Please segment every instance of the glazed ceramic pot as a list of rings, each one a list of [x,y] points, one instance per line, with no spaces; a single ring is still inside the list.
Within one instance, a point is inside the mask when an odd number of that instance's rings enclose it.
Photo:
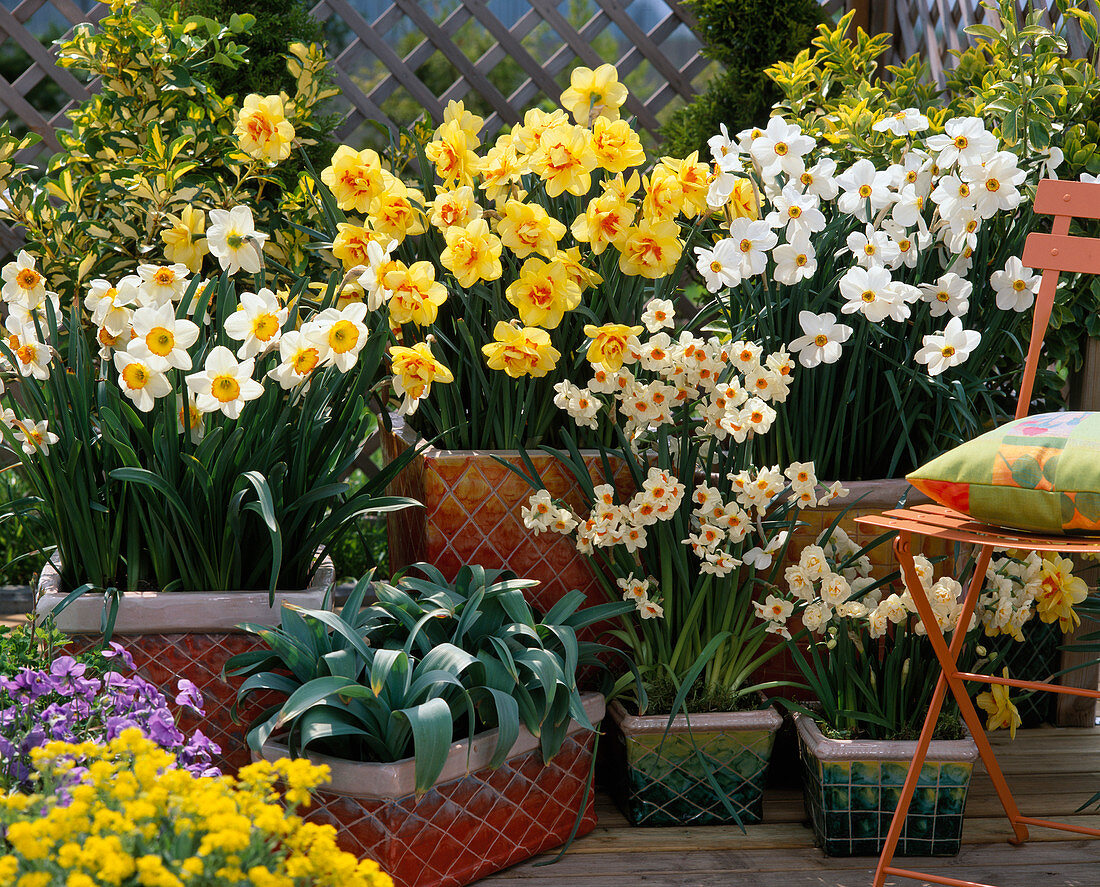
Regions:
[[[177,683],[181,678],[192,681],[204,695],[205,715],[200,718],[185,708],[180,714],[179,727],[189,733],[197,729],[221,747],[221,753],[213,762],[229,773],[250,761],[244,738],[248,725],[269,703],[257,695],[239,710],[241,723],[234,723],[230,713],[241,679],[221,677],[226,660],[237,654],[263,648],[262,641],[236,627],[243,622],[272,625],[280,621],[279,610],[284,603],[319,610],[336,575],[331,559],[325,558],[307,589],[299,591],[276,591],[273,606],[266,591],[185,592],[128,592],[121,597],[112,638],[132,655],[138,674],[158,687],[170,702],[178,694]],[[99,595],[86,595],[73,601],[54,619],[59,630],[72,637],[77,650],[88,649],[100,642],[103,601]],[[64,599],[55,562],[50,562],[42,571],[36,612],[43,617]]]
[[[577,589],[588,594],[590,604],[604,599],[589,557],[579,554],[571,538],[548,532],[536,535],[524,526],[521,515],[533,492],[531,485],[507,465],[529,474],[518,451],[496,450],[443,450],[424,445],[399,417],[392,417],[393,432],[382,431],[383,453],[390,462],[409,447],[420,447],[419,453],[390,486],[389,494],[412,497],[424,505],[387,514],[390,563],[393,571],[417,562],[429,562],[451,580],[462,566],[472,562],[488,568],[508,568],[521,577],[538,580],[541,584],[525,592],[537,610],[545,612],[570,590]],[[535,451],[528,454],[551,496],[568,502],[575,510],[587,511],[578,483],[566,466],[546,453]],[[582,451],[594,484],[604,483],[603,463],[597,451]],[[634,491],[627,465],[616,460],[616,486],[629,497]]]
[[[622,810],[632,824],[642,826],[719,825],[739,822],[746,824],[761,821],[765,777],[776,735],[783,721],[778,712],[770,707],[759,711],[679,715],[668,728],[668,717],[656,715],[632,716],[615,701],[608,709],[616,730],[612,735],[617,771],[613,791]],[[703,759],[738,816],[732,816],[720,796],[713,790],[704,768]]]
[[[594,734],[574,721],[559,752],[548,764],[543,762],[539,740],[523,727],[508,759],[496,770],[489,767],[496,740],[496,730],[453,744],[442,773],[432,788],[418,797],[414,790],[414,758],[394,763],[358,763],[312,754],[309,759],[331,767],[331,781],[315,793],[307,820],[336,826],[343,849],[376,860],[398,887],[459,887],[565,843],[580,814],[579,836],[589,833],[597,824],[591,791],[585,801],[585,788],[592,763]],[[604,697],[594,693],[582,696],[585,712],[594,725],[604,717]],[[286,747],[271,741],[263,747],[263,757],[270,760],[288,755]]]
[[[881,852],[917,743],[913,741],[837,740],[824,737],[814,720],[806,715],[794,714],[800,749],[805,806],[812,822],[816,843],[830,856],[878,856]],[[959,852],[967,796],[978,748],[968,733],[962,740],[936,740],[931,743],[897,849],[898,856],[952,856]]]

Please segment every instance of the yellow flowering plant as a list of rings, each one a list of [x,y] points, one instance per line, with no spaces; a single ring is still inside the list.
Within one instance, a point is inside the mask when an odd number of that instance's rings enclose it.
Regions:
[[[296,811],[310,804],[310,792],[328,779],[327,768],[300,759],[258,763],[242,768],[238,777],[197,777],[175,765],[175,758],[131,727],[105,745],[50,743],[35,752],[34,759],[42,790],[32,795],[12,794],[0,799],[0,883],[17,887],[89,887],[102,884],[139,884],[160,887],[216,887],[237,882],[265,887],[392,887],[392,880],[371,860],[361,861],[338,847],[335,827],[304,822]],[[82,760],[84,772],[74,771],[73,758]]]
[[[488,147],[481,144],[482,119],[451,101],[440,124],[428,138],[406,137],[404,153],[396,143],[392,159],[407,156],[418,181],[407,181],[375,151],[341,146],[321,173],[318,200],[327,227],[307,233],[326,242],[347,271],[356,274],[369,308],[383,312],[394,332],[393,368],[402,412],[421,435],[450,448],[506,448],[560,439],[552,392],[559,381],[576,377],[583,368],[585,329],[639,316],[646,300],[669,298],[675,290],[697,225],[706,214],[707,166],[696,158],[648,160],[635,130],[619,114],[627,93],[612,66],[576,69],[561,101],[565,110],[529,110],[522,121]]]

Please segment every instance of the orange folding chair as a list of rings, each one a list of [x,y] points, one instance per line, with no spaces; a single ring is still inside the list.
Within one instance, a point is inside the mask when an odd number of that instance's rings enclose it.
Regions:
[[[1021,844],[1029,839],[1028,825],[1100,836],[1099,830],[1024,816],[1019,811],[985,733],[981,719],[967,693],[964,682],[975,681],[1037,691],[1048,691],[1100,699],[1099,691],[961,672],[957,663],[994,549],[1015,549],[1077,553],[1100,553],[1100,537],[1046,536],[985,525],[947,507],[927,505],[858,518],[856,522],[877,528],[897,531],[894,547],[906,586],[925,625],[941,669],[928,712],[875,873],[873,887],[882,887],[888,875],[958,887],[991,887],[970,881],[898,868],[892,862],[946,693],[949,689],[969,729],[1014,832],[1011,844]],[[1072,218],[1100,219],[1100,184],[1044,180],[1039,183],[1034,206],[1036,213],[1054,216],[1052,234],[1030,233],[1022,257],[1024,265],[1043,272],[1034,310],[1031,336],[1015,418],[1026,417],[1060,272],[1100,274],[1100,239],[1068,235]],[[913,535],[973,545],[977,555],[976,566],[949,646],[938,625],[916,570],[911,542]]]

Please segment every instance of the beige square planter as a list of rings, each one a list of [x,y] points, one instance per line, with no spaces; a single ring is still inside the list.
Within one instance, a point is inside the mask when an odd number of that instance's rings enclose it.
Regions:
[[[829,856],[877,856],[881,851],[916,747],[917,741],[839,740],[824,737],[813,718],[795,713],[803,775],[804,799],[818,843]],[[964,740],[932,741],[896,852],[900,856],[952,856],[959,852],[965,807],[974,763],[978,757],[978,748],[968,733]]]

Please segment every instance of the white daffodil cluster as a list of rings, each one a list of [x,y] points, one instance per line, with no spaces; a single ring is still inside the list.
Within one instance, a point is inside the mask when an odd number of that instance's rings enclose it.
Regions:
[[[712,293],[764,274],[777,284],[794,285],[812,277],[819,268],[814,245],[828,226],[852,228],[841,251],[852,263],[839,277],[837,308],[840,314],[860,315],[871,324],[905,323],[920,305],[932,318],[947,317],[943,332],[927,335],[915,357],[934,376],[964,362],[980,342],[981,334],[964,326],[973,287],[968,278],[982,225],[999,213],[1014,211],[1024,198],[1021,191],[1028,174],[976,116],[949,120],[943,134],[924,136],[930,121],[912,108],[875,123],[874,128],[907,140],[898,161],[879,166],[866,157],[839,171],[827,144],[819,145],[797,125],[773,116],[764,129],[747,129],[731,139],[724,128],[708,141],[715,164],[707,198],[710,208],[725,213],[728,234],[712,246],[696,248],[697,268]],[[804,334],[788,344],[804,367],[837,362],[854,328],[837,320],[837,313],[801,311],[798,320]],[[1013,258],[990,278],[999,310],[1024,312],[1032,305],[1040,280]],[[918,264],[929,251],[935,252],[940,273],[935,280],[915,280]]]
[[[705,465],[712,454],[768,432],[777,415],[771,404],[786,400],[794,364],[783,350],[766,356],[755,342],[704,339],[686,330],[673,339],[666,330],[673,326],[671,303],[652,299],[642,317],[645,326],[610,325],[586,328],[593,376],[584,387],[568,381],[557,384],[555,403],[580,425],[596,428],[600,422],[617,422],[637,454],[651,465],[640,489],[627,499],[610,482],[597,486],[588,517],[581,517],[542,490],[532,496],[522,515],[525,525],[537,534],[545,530],[573,536],[581,553],[622,545],[630,555],[647,547],[650,527],[674,519],[686,497],[690,506],[687,537],[676,542],[691,549],[699,573],[724,578],[742,565],[765,570],[786,541],[786,533],[764,528],[770,510],[782,493],[798,508],[818,506],[846,493],[839,484],[822,491],[811,463],[795,463],[787,467],[748,468],[711,478]],[[661,606],[652,600],[650,580],[636,580],[632,574],[619,580],[625,598],[636,602],[643,617],[661,616]],[[664,440],[680,475],[659,466],[654,442],[665,428]],[[687,446],[697,446],[698,459],[686,476],[677,455]]]
[[[977,605],[978,614],[986,633],[991,636],[1007,634],[1019,641],[1023,640],[1022,629],[1033,614],[1035,600],[1043,592],[1044,560],[1038,552],[1028,552],[1022,560],[1006,556],[992,558],[986,574],[986,582]]]
[[[784,576],[790,596],[772,595],[757,607],[757,614],[774,626],[783,625],[799,608],[803,626],[814,634],[835,637],[836,632],[850,629],[853,621],[866,628],[870,638],[880,638],[894,625],[921,635],[928,633],[909,590],[885,593],[872,576],[872,562],[839,526],[800,553],[799,562],[786,568]],[[986,581],[966,631],[981,627],[990,638],[1004,633],[1022,642],[1022,628],[1037,611],[1045,623],[1063,619],[1068,626],[1076,619],[1072,606],[1084,599],[1083,581],[1073,575],[1071,560],[1029,552],[1021,559],[1007,555],[993,558],[987,570]],[[955,630],[963,605],[964,587],[952,577],[935,578],[933,563],[923,555],[916,555],[914,565],[940,630],[948,634]]]
[[[210,282],[194,282],[184,264],[145,264],[116,282],[96,278],[88,287],[83,302],[96,333],[103,376],[113,375],[122,392],[140,412],[150,412],[158,400],[175,394],[180,434],[187,430],[196,442],[203,435],[203,414],[219,412],[235,420],[246,403],[263,395],[263,382],[253,378],[258,358],[277,352],[279,362],[265,373],[285,391],[306,383],[315,370],[333,365],[341,372],[350,371],[367,340],[366,305],[360,302],[316,312],[297,329],[285,331],[290,313],[282,295],[265,288],[239,294],[239,303],[220,325],[225,338],[240,343],[235,352],[221,344],[211,349],[193,317]],[[57,352],[50,345],[68,318],[61,313],[57,295],[46,290],[44,279],[30,254],[23,252],[0,271],[4,282],[1,296],[9,308],[5,327],[14,364],[0,369],[46,381]],[[217,227],[207,232],[212,251],[228,273],[260,271],[265,234],[256,231],[248,207],[211,211]],[[47,450],[57,439],[42,423],[20,423],[12,414],[4,419],[25,440],[24,451]],[[196,370],[192,362],[196,351],[204,352],[203,366]],[[189,291],[192,295],[185,309],[180,306]]]

